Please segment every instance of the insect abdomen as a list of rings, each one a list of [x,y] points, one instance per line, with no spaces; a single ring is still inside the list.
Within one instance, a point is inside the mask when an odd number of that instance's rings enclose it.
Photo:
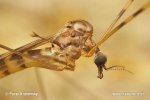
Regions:
[[[33,67],[41,67],[48,68],[48,66],[52,67],[48,69],[61,70],[63,70],[67,65],[66,60],[64,55],[60,54],[56,54],[51,51],[54,51],[50,48],[46,48],[44,49],[40,49],[30,50],[24,53],[25,54],[29,56],[37,59],[41,62],[47,62],[47,64],[45,67],[44,65],[32,60],[33,59],[31,59],[24,57],[21,56],[16,54],[12,54],[12,55],[0,60],[0,78],[16,72],[22,70],[26,68]],[[68,65],[70,67],[74,68],[74,66]]]
[[[32,63],[34,62],[32,61],[28,59],[28,60],[21,56],[16,54],[12,54],[12,55],[7,57],[4,59],[0,59],[0,78],[16,72],[22,70],[26,68],[33,67],[31,65],[32,65],[34,64],[30,64],[30,65],[30,67],[28,63]],[[40,55],[40,53],[41,49],[37,49],[35,50],[31,50],[25,53],[28,55],[31,56],[35,56]]]

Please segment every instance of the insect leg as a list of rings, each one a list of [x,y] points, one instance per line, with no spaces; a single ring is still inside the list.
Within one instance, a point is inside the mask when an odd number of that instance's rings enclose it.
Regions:
[[[16,49],[15,50],[19,52],[24,52],[37,47],[47,43],[51,41],[53,39],[51,38],[53,37],[49,36],[44,39],[39,39],[27,44],[20,47]],[[7,52],[9,53],[6,53],[2,55],[1,54],[1,58],[3,58],[7,57],[12,54],[14,53],[12,52]]]
[[[42,36],[37,33],[33,32],[34,33],[30,35],[33,37],[37,37],[43,39],[47,40],[46,39],[46,37]],[[54,47],[54,44],[52,42],[51,47]]]
[[[129,0],[122,9],[112,23],[108,28],[106,32],[105,32],[100,40],[108,33],[113,29],[116,24],[125,12],[129,7],[134,0]]]
[[[45,37],[40,35],[40,34],[34,32],[30,35],[33,37],[37,37],[43,39],[47,39]]]
[[[128,17],[122,22],[118,25],[112,30],[103,37],[96,45],[97,46],[95,46],[88,52],[87,56],[94,52],[96,48],[106,41],[109,37],[113,35],[114,33],[120,29],[125,25],[128,23],[138,15],[142,13],[144,11],[150,7],[150,1],[147,2],[139,9],[134,13]]]

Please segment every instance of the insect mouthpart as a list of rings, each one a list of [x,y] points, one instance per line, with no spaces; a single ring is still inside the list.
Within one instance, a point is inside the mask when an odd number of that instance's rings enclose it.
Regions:
[[[117,66],[119,65],[108,67],[106,69],[105,63],[107,62],[107,58],[102,52],[101,53],[99,48],[98,48],[96,48],[95,53],[95,57],[94,62],[96,65],[98,69],[98,76],[97,77],[101,79],[103,78],[103,69],[108,70],[120,70],[125,71],[131,74],[134,74],[132,72],[124,68],[126,67],[122,66]]]

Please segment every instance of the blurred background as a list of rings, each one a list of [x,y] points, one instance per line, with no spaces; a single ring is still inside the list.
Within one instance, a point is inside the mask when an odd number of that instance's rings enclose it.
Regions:
[[[115,65],[122,65],[134,73],[134,76],[124,71],[104,71],[104,78],[100,80],[97,77],[97,68],[94,63],[93,60],[94,57],[89,58],[81,57],[76,63],[76,70],[72,72],[73,71],[65,71],[59,72],[51,70],[39,68],[30,68],[16,73],[7,77],[0,79],[0,98],[3,100],[27,100],[25,99],[34,100],[100,100],[149,100],[150,98],[150,77],[149,79],[150,73],[150,32],[149,28],[150,24],[150,8],[143,13],[137,17],[111,37],[100,47],[102,52],[107,55],[108,61],[106,65],[107,67]],[[128,0],[0,0],[0,43],[15,49],[36,39],[29,36],[33,32],[39,33],[43,35],[52,35],[58,32],[59,29],[67,22],[71,20],[79,19],[83,19],[89,21],[93,25],[94,29],[93,39],[98,42],[100,38],[102,33],[106,31],[108,27],[127,1]],[[135,11],[146,2],[150,0],[134,0],[133,3],[125,14],[120,21],[124,19]],[[4,94],[11,91],[14,92],[37,92],[39,96],[7,96]],[[112,96],[112,92],[142,92],[145,94],[142,96]],[[1,54],[8,51],[0,49]]]

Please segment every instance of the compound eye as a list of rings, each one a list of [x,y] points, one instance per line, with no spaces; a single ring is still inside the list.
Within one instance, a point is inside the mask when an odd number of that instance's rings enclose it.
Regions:
[[[79,22],[76,22],[73,27],[74,27],[74,30],[80,33],[82,33],[86,32],[86,27],[83,23]]]

